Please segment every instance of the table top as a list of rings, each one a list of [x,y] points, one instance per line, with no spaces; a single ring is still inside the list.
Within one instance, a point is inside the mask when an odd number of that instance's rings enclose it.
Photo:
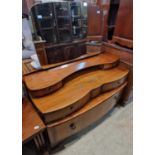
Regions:
[[[45,126],[39,115],[38,115],[36,111],[33,107],[29,100],[26,98],[23,99],[22,108],[22,142],[24,143],[32,138],[37,134],[41,132],[45,129]]]
[[[74,62],[80,60],[91,57],[95,56],[101,53],[99,52],[91,52],[93,53],[88,53],[74,59],[72,59],[70,60],[57,63],[44,65],[43,66],[42,65],[40,69],[36,69],[32,67],[31,62],[33,60],[29,59],[26,59],[22,60],[22,75],[24,76],[35,72],[40,71],[46,70],[51,68],[51,69],[62,65]]]
[[[107,64],[112,66],[114,64],[118,62],[119,58],[119,57],[108,53],[105,53],[92,57],[82,60],[81,60],[67,64],[57,67],[56,67],[53,69],[45,70],[41,72],[38,72],[25,77],[24,80],[28,89],[32,91],[34,91],[44,89],[48,87],[53,86],[61,82],[67,77],[72,74],[81,70],[95,66],[102,66]]]

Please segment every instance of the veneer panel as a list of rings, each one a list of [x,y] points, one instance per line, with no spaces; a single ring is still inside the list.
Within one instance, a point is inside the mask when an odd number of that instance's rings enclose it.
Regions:
[[[100,94],[118,87],[123,84],[126,80],[128,74],[128,70],[124,67],[120,66],[117,67],[109,70],[104,70],[100,69],[83,74],[67,82],[62,88],[55,92],[49,95],[44,96],[39,98],[31,97],[32,101],[36,107],[43,117],[46,124],[47,123],[63,118],[84,106],[88,101],[97,96]]]
[[[112,109],[116,104],[121,96],[123,90],[126,85],[126,82],[125,84],[118,88],[103,94],[92,100],[87,104],[84,107],[61,120],[51,124],[47,125],[47,129],[50,141],[51,147],[54,147],[65,139],[75,134],[88,127],[100,119]]]
[[[82,70],[96,66],[101,66],[104,70],[104,68],[107,69],[111,68],[117,65],[119,60],[120,59],[116,56],[106,53],[93,57],[89,58],[72,63],[63,65],[55,68],[40,72],[35,73],[24,77],[24,80],[26,85],[32,96],[37,97],[43,96],[55,91],[62,87],[66,78]]]

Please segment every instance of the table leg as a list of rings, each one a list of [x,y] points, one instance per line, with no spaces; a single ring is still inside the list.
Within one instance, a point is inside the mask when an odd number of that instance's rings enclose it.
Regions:
[[[42,133],[40,133],[36,135],[33,139],[38,150],[44,154],[42,155],[49,155],[49,154],[45,149],[45,141]]]

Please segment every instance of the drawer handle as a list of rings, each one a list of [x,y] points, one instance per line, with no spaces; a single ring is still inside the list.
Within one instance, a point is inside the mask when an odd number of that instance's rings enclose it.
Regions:
[[[70,126],[71,129],[76,129],[76,127],[74,123],[71,123]]]
[[[73,106],[70,106],[70,109],[73,110]]]

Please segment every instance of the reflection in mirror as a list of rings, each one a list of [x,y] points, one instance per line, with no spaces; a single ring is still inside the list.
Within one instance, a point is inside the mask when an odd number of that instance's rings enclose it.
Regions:
[[[32,31],[29,20],[28,18],[22,18],[22,54],[23,64],[27,63],[31,63],[31,66],[36,69],[40,69],[40,63],[37,55],[36,52],[34,44],[32,35]],[[26,65],[24,65],[26,69],[27,69]]]
[[[34,31],[34,36],[35,40],[34,43],[36,51],[37,54],[41,65],[43,67],[50,65],[52,67],[71,62],[82,57],[89,55],[86,50],[87,25],[87,3],[85,2],[66,2],[60,1],[62,2],[49,2],[36,4],[31,8],[30,13],[31,18]]]

